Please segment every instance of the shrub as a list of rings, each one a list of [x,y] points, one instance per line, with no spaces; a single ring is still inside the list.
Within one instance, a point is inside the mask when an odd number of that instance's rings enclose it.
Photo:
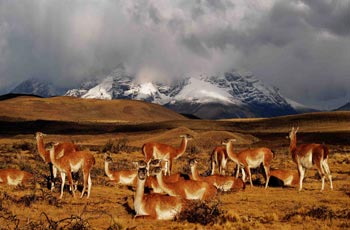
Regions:
[[[183,221],[185,220],[191,223],[198,223],[202,225],[214,224],[219,219],[217,218],[221,215],[221,211],[219,209],[219,202],[209,202],[211,203],[200,201],[189,201],[186,208],[181,212],[178,219]]]
[[[127,150],[127,146],[128,140],[125,136],[124,138],[112,140],[110,138],[107,143],[102,147],[101,152],[108,152],[117,153],[121,151],[125,151]]]
[[[17,150],[20,149],[20,150],[34,152],[34,151],[36,148],[35,144],[31,142],[24,141],[24,142],[15,143],[13,144],[13,148]]]

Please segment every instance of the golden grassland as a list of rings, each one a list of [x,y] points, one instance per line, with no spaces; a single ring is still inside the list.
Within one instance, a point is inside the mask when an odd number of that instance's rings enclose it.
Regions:
[[[114,133],[95,135],[48,135],[44,142],[61,141],[72,141],[78,144],[83,148],[88,148],[93,152],[96,159],[96,164],[93,170],[93,185],[90,199],[78,199],[79,193],[73,198],[66,188],[62,201],[58,199],[59,193],[58,189],[51,193],[47,187],[48,166],[43,162],[36,151],[34,135],[19,135],[0,139],[0,168],[10,167],[22,169],[36,174],[37,182],[35,186],[16,187],[0,186],[0,229],[164,229],[344,229],[348,229],[350,225],[350,162],[349,158],[350,146],[329,144],[332,153],[329,160],[334,182],[334,190],[330,191],[327,179],[324,192],[320,192],[321,183],[315,169],[308,170],[303,191],[298,192],[296,188],[271,187],[263,189],[264,179],[257,171],[254,175],[255,188],[248,186],[244,191],[220,193],[216,200],[209,202],[203,211],[210,211],[205,214],[193,210],[193,216],[180,217],[174,221],[157,221],[138,219],[133,219],[133,199],[134,191],[130,188],[108,183],[103,168],[104,164],[103,157],[105,151],[113,150],[112,157],[115,161],[111,168],[118,169],[132,168],[132,160],[144,159],[139,149],[143,143],[149,141],[161,141],[176,146],[181,142],[178,135],[185,132],[189,133],[195,137],[188,146],[186,154],[175,161],[174,171],[189,173],[188,160],[192,158],[198,159],[200,163],[198,168],[201,173],[209,168],[209,153],[223,138],[237,138],[236,150],[258,146],[268,146],[276,152],[272,167],[294,169],[296,168],[288,152],[288,141],[284,137],[268,138],[258,138],[250,134],[222,131],[197,131],[182,127],[174,129],[140,133]],[[229,171],[233,172],[234,164],[229,162]],[[209,223],[202,223],[205,218],[211,219]],[[217,213],[212,218],[212,213]]]
[[[137,122],[146,122],[182,119],[186,119],[183,116],[170,110],[164,109],[160,105],[148,103],[142,101],[130,100],[112,100],[84,99],[64,96],[48,98],[43,98],[28,96],[19,96],[9,99],[0,101],[0,117],[5,117],[17,120],[45,120],[62,121],[85,122],[92,122],[97,123],[101,122],[110,123],[116,123],[133,122],[133,117],[137,118]]]
[[[243,229],[350,229],[350,112],[315,113],[266,119],[232,119],[216,121],[206,120],[191,120],[157,105],[141,102],[125,100],[86,100],[67,97],[43,98],[22,96],[0,101],[0,168],[16,168],[33,173],[37,179],[35,185],[13,187],[0,185],[0,229]],[[334,190],[330,191],[327,179],[324,192],[320,192],[321,183],[315,168],[308,170],[302,191],[298,192],[298,188],[278,187],[270,187],[264,190],[264,179],[258,169],[253,172],[254,187],[247,186],[244,191],[220,193],[215,200],[207,203],[189,202],[191,209],[181,215],[175,221],[156,221],[140,219],[134,219],[133,203],[134,189],[109,183],[104,173],[104,152],[112,152],[113,169],[133,169],[132,161],[143,159],[140,146],[149,141],[156,141],[176,146],[180,144],[179,134],[189,133],[195,138],[189,142],[186,153],[174,162],[173,172],[189,173],[188,163],[189,159],[195,158],[199,161],[198,170],[203,173],[209,169],[209,157],[211,150],[227,138],[236,138],[235,150],[263,146],[270,148],[276,153],[271,168],[290,169],[297,169],[288,152],[289,141],[285,138],[292,125],[299,126],[298,143],[316,142],[325,144],[330,148],[329,165],[333,176]],[[97,161],[92,171],[93,184],[90,199],[79,199],[79,191],[74,199],[66,187],[62,201],[58,199],[59,191],[58,186],[52,193],[47,187],[49,173],[48,166],[38,155],[34,138],[35,131],[39,131],[50,134],[44,139],[48,146],[53,142],[72,141],[82,148],[92,151]],[[229,162],[229,172],[233,172],[234,164]],[[79,189],[81,190],[81,175]]]

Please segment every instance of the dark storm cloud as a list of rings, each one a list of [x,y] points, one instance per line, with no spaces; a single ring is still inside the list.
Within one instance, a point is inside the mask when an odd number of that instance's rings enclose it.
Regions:
[[[326,1],[308,0],[304,0],[303,3],[309,7],[309,11],[305,18],[310,24],[321,29],[326,29],[333,33],[340,35],[350,35],[350,5],[349,1]]]
[[[237,35],[249,43],[242,43],[238,46],[244,55],[239,59],[240,63],[270,82],[278,86],[284,94],[305,103],[314,104],[323,104],[327,107],[336,107],[336,103],[345,103],[335,100],[342,98],[347,101],[349,94],[349,88],[350,82],[348,61],[350,57],[350,42],[347,30],[350,28],[350,22],[340,20],[349,16],[349,1],[282,1],[275,4],[267,15],[254,28],[243,35]]]
[[[350,4],[348,0],[264,0],[198,0],[194,1],[180,0],[127,0],[111,1],[107,0],[95,1],[46,1],[42,0],[26,1],[0,1],[0,92],[8,90],[19,82],[30,77],[46,78],[62,86],[70,87],[75,86],[86,77],[99,75],[109,72],[121,63],[141,80],[155,78],[164,80],[200,72],[214,73],[232,69],[244,69],[250,71],[263,81],[276,86],[287,96],[305,103],[322,106],[330,106],[334,103],[342,103],[349,95],[348,87],[350,82],[348,60],[350,60]]]
[[[85,76],[101,70],[104,68],[111,68],[115,63],[110,61],[119,57],[119,50],[108,48],[115,45],[110,36],[114,37],[103,25],[94,7],[103,7],[97,4],[83,5],[82,1],[75,4],[68,4],[69,1],[2,1],[0,8],[0,30],[2,43],[0,48],[1,62],[0,69],[1,81],[1,85],[11,84],[30,77],[49,78],[59,83],[67,85],[71,83],[75,83],[81,76]],[[104,37],[102,42],[99,41],[99,37]],[[111,23],[107,26],[113,26]]]
[[[183,38],[182,41],[183,44],[190,50],[196,54],[203,57],[207,57],[210,55],[206,48],[207,47],[204,47],[201,40],[196,36],[192,34],[188,36]]]

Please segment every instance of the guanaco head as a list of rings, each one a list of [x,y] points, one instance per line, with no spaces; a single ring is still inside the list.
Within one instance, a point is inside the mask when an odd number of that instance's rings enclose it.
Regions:
[[[185,135],[180,135],[181,138],[186,138],[184,139],[189,140],[193,139],[193,136],[189,134],[183,134]]]
[[[139,168],[138,171],[138,178],[141,180],[145,180],[147,176],[147,169],[145,168]]]
[[[35,135],[35,139],[38,140],[41,138],[42,138],[47,135],[41,132],[36,132]]]
[[[150,175],[155,176],[156,176],[162,173],[162,168],[160,167],[156,167],[151,170]]]
[[[114,162],[113,161],[111,156],[107,154],[105,154],[104,157],[105,162],[110,163]]]
[[[137,167],[135,168],[139,168],[137,169],[145,168],[146,170],[147,164],[144,160],[140,160],[138,161],[133,161],[133,164]]]
[[[154,159],[150,161],[149,164],[150,167],[157,167],[161,166],[161,164],[162,160],[160,159]]]
[[[236,142],[236,139],[232,138],[234,139],[227,139],[222,142],[223,145],[227,145],[233,142]]]
[[[189,162],[190,167],[193,167],[197,165],[198,163],[199,162],[195,159],[190,159]]]
[[[294,138],[299,129],[299,128],[298,126],[295,130],[294,126],[293,126],[290,131],[288,136],[285,138],[290,139]]]

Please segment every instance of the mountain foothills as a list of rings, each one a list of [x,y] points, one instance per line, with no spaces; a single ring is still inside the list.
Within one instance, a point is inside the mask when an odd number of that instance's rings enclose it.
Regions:
[[[30,79],[17,86],[11,93],[32,93],[44,97],[56,95],[75,96],[73,97],[100,99],[125,99],[140,100],[164,106],[178,113],[185,114],[190,114],[203,119],[216,119],[242,117],[269,117],[316,111],[293,101],[282,96],[277,88],[264,85],[260,80],[248,73],[243,74],[236,71],[227,72],[216,76],[211,76],[203,75],[187,77],[175,80],[169,84],[147,81],[142,81],[127,73],[124,68],[117,68],[109,74],[101,77],[97,77],[88,80],[84,80],[79,88],[67,90],[64,94],[60,89],[55,90],[51,84],[34,79]]]
[[[160,122],[170,120],[174,121],[179,120],[186,120],[185,117],[171,110],[159,105],[136,100],[106,100],[90,99],[88,100],[80,98],[61,96],[48,98],[44,98],[25,95],[8,94],[4,96],[0,97],[0,121],[11,122],[40,121],[74,122],[77,123],[117,123],[121,124],[126,123],[135,123]]]

